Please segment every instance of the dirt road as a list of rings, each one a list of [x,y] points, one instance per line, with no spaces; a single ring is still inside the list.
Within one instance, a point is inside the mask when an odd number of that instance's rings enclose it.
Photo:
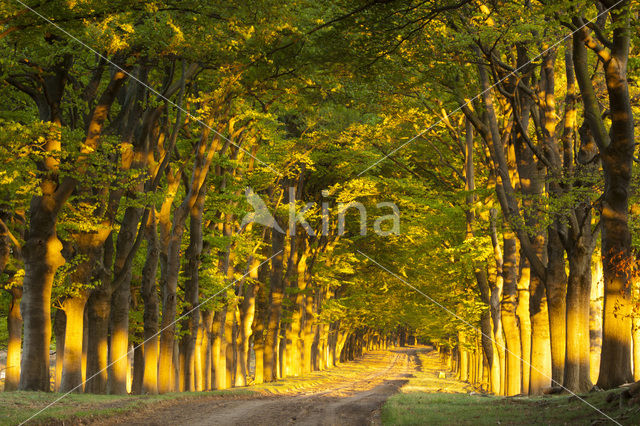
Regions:
[[[390,351],[378,351],[369,353],[360,361],[366,365],[367,369],[355,376],[347,374],[343,376],[337,375],[329,381],[302,391],[291,391],[281,395],[267,395],[256,397],[236,397],[232,399],[222,397],[181,401],[146,410],[135,414],[100,422],[100,424],[166,425],[175,424],[192,426],[219,425],[359,425],[379,424],[379,411],[387,398],[395,393],[407,380],[416,367],[415,354],[418,349],[397,349]]]

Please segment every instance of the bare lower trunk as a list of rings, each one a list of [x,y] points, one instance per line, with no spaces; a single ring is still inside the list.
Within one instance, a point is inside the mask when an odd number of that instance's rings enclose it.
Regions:
[[[633,321],[632,331],[633,353],[633,361],[634,371],[633,369],[634,381],[640,381],[640,319],[636,317]]]
[[[226,369],[226,359],[221,350],[222,346],[223,334],[224,329],[223,324],[225,316],[225,309],[221,311],[217,311],[214,316],[213,320],[212,333],[213,338],[212,345],[212,365],[214,372],[214,389],[223,389],[225,385]]]
[[[23,295],[20,307],[23,317],[24,333],[19,390],[50,391],[49,354],[49,348],[51,337],[50,303],[52,286],[56,269],[64,263],[64,259],[60,253],[62,246],[55,233],[55,220],[52,219],[50,232],[46,238],[39,238],[40,234],[32,239],[28,239],[23,249],[25,268],[25,274],[23,282]]]
[[[225,357],[224,381],[224,385],[223,389],[231,388],[233,383],[234,367],[234,345],[235,341],[234,337],[236,324],[235,320],[237,307],[228,303],[226,313],[225,311],[224,327],[223,331],[224,337],[223,344],[221,348],[221,357]]]
[[[566,324],[567,314],[566,309],[567,277],[565,271],[564,249],[555,228],[552,226],[548,228],[549,241],[547,249],[549,262],[548,260],[546,279],[545,281],[548,298],[550,342],[551,348],[552,371],[551,375],[553,386],[558,386],[563,383],[563,377],[565,369],[565,357],[567,329]]]
[[[544,389],[551,385],[551,358],[549,326],[549,317],[547,305],[546,291],[543,284],[538,277],[534,276],[531,280],[531,308],[531,358],[530,381],[529,393],[534,395],[542,393]]]
[[[127,394],[128,355],[129,347],[129,316],[131,271],[113,295],[111,301],[109,358],[108,379],[108,393],[122,395]]]
[[[521,353],[522,349],[520,337],[520,330],[518,322],[517,311],[518,302],[517,297],[517,263],[518,259],[515,239],[512,235],[511,238],[504,238],[504,255],[503,274],[504,278],[503,291],[503,295],[501,303],[501,318],[505,336],[506,352],[506,368],[505,395],[510,396],[516,395],[522,392],[522,367]]]
[[[467,344],[466,334],[460,330],[458,333],[458,340],[459,344],[458,348],[459,358],[459,367],[458,376],[459,380],[466,382],[470,378],[468,377],[469,357],[469,352],[467,348]]]
[[[84,310],[88,296],[88,292],[79,296],[66,299],[63,303],[63,307],[66,317],[66,321],[63,365],[60,392],[82,392],[82,353],[84,329]]]
[[[212,332],[213,318],[214,316],[212,312],[208,310],[202,310],[201,315],[202,319],[201,323],[203,335],[202,349],[202,358],[203,390],[209,390],[213,389],[212,372],[212,344],[214,337]]]
[[[64,355],[65,327],[66,329],[66,315],[62,309],[56,309],[54,316],[54,323],[53,330],[55,338],[56,351],[56,355],[54,377],[54,384],[53,388],[55,392],[59,391],[61,383]]]
[[[198,325],[197,329],[197,333],[195,345],[194,360],[194,385],[195,391],[200,392],[204,390],[205,382],[204,384],[203,363],[203,345],[205,337],[206,332],[202,326],[202,318]]]
[[[598,380],[600,360],[600,356],[602,341],[603,293],[604,292],[602,276],[601,262],[596,262],[592,279],[589,313],[590,359],[590,377],[593,384]]]
[[[264,322],[262,316],[264,315],[257,315],[253,332],[253,345],[255,360],[255,370],[254,383],[259,384],[264,383],[264,340],[263,336],[264,330]],[[264,288],[259,290],[260,291],[264,292]]]
[[[272,229],[272,252],[274,257],[272,258],[271,277],[270,283],[271,287],[270,302],[270,308],[267,325],[264,352],[264,374],[263,378],[265,382],[271,382],[277,380],[277,374],[278,336],[281,312],[282,306],[284,285],[282,273],[283,273],[283,263],[284,235]]]
[[[303,360],[302,369],[305,374],[312,371],[312,349],[315,336],[314,329],[315,320],[314,313],[314,296],[310,289],[307,289],[307,292],[305,296],[305,306],[304,304],[305,311],[303,333]]]
[[[567,336],[566,359],[564,379],[564,386],[574,392],[587,392],[592,386],[590,375],[590,346],[589,323],[589,305],[591,281],[590,264],[592,259],[585,247],[577,247],[575,251],[570,254],[569,259],[570,270],[567,297]]]
[[[172,235],[169,245],[165,286],[163,290],[162,317],[159,356],[158,393],[165,393],[175,391],[172,377],[174,368],[174,345],[175,329],[174,320],[176,316],[176,306],[177,298],[176,291],[179,269],[179,251],[182,238],[182,234],[180,231],[179,235]]]
[[[8,337],[7,354],[7,359],[5,371],[5,382],[4,391],[12,391],[18,389],[20,378],[20,364],[22,324],[22,318],[20,310],[20,300],[22,296],[22,289],[19,287],[15,287],[10,290],[11,298],[7,320]]]
[[[518,280],[518,299],[517,312],[520,328],[520,338],[522,350],[522,388],[525,393],[529,392],[531,370],[530,365],[532,355],[531,350],[531,319],[529,314],[530,306],[530,275],[531,271],[527,261],[522,255],[520,258],[520,272]]]
[[[144,333],[144,372],[142,380],[142,393],[154,395],[158,393],[158,333],[159,311],[159,300],[156,285],[156,278],[159,259],[159,248],[155,218],[155,212],[151,211],[145,230],[147,242],[147,251],[145,264],[142,271],[142,276],[141,289],[144,305],[143,323]]]
[[[110,292],[103,289],[99,289],[92,292],[89,298],[87,307],[88,315],[88,327],[91,332],[88,334],[87,351],[87,376],[88,380],[85,386],[85,393],[105,394],[107,390],[108,333],[110,309]]]
[[[135,345],[133,352],[133,373],[131,383],[131,394],[136,395],[142,394],[142,385],[144,373],[144,365],[145,361],[144,356],[144,345]]]
[[[181,340],[181,356],[184,356],[184,381],[183,386],[186,391],[195,391],[195,356],[196,340],[199,326],[200,314],[198,302],[199,294],[199,277],[200,259],[202,252],[203,244],[202,218],[206,189],[206,184],[203,184],[199,191],[196,201],[189,213],[190,217],[189,244],[185,254],[187,263],[185,272],[188,278],[185,283],[185,301],[182,324],[182,329],[186,331]]]
[[[245,292],[243,302],[241,306],[241,311],[239,329],[238,351],[235,386],[246,386],[248,373],[248,363],[249,344],[255,311],[256,287],[254,284],[246,284]]]

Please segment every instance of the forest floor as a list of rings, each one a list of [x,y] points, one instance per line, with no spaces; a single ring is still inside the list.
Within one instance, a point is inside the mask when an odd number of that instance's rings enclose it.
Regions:
[[[575,396],[563,395],[532,397],[498,397],[481,394],[449,373],[442,379],[439,374],[445,370],[437,354],[427,348],[414,347],[370,352],[360,359],[328,370],[315,372],[298,378],[289,378],[272,383],[221,391],[153,396],[69,395],[34,419],[36,424],[157,425],[177,424],[202,425],[275,425],[298,424],[306,425],[425,424],[605,424],[613,422]],[[11,392],[0,394],[0,424],[19,424],[61,395],[51,393]],[[622,390],[588,393],[579,397],[622,424],[640,424],[640,406],[629,407],[615,402],[607,403],[607,396]]]

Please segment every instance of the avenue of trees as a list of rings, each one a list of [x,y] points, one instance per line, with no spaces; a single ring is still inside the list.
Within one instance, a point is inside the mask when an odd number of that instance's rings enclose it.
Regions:
[[[640,111],[640,3],[636,0],[493,1],[469,0],[187,1],[88,0],[4,2],[0,6],[0,315],[7,318],[1,344],[7,347],[4,390],[148,394],[230,388],[325,369],[374,349],[418,340],[433,343],[461,377],[499,395],[536,394],[562,388],[576,393],[640,380],[640,233],[636,137]],[[275,218],[270,227],[252,209],[252,200],[260,199]]]

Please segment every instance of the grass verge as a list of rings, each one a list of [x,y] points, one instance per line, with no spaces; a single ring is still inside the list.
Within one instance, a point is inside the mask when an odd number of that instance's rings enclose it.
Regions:
[[[424,424],[437,425],[471,425],[570,424],[614,424],[609,419],[585,403],[585,401],[597,408],[608,416],[625,425],[640,425],[640,405],[629,406],[626,402],[621,403],[617,398],[611,402],[606,402],[610,393],[620,393],[620,389],[604,392],[595,392],[579,395],[584,401],[572,395],[549,395],[530,397],[501,397],[482,395],[472,392],[468,385],[458,382],[447,374],[447,379],[438,379],[438,367],[442,369],[435,354],[419,354],[423,370],[416,373],[397,395],[390,397],[382,409],[381,416],[384,425],[420,425]]]
[[[146,408],[150,405],[176,401],[183,399],[210,397],[234,397],[256,395],[253,391],[246,389],[232,389],[228,390],[204,392],[172,393],[161,395],[142,395],[138,396],[124,395],[108,395],[70,394],[30,420],[28,424],[79,424],[124,414]],[[33,392],[0,392],[0,425],[15,425],[24,422],[34,414],[59,398],[63,394],[57,393]]]

